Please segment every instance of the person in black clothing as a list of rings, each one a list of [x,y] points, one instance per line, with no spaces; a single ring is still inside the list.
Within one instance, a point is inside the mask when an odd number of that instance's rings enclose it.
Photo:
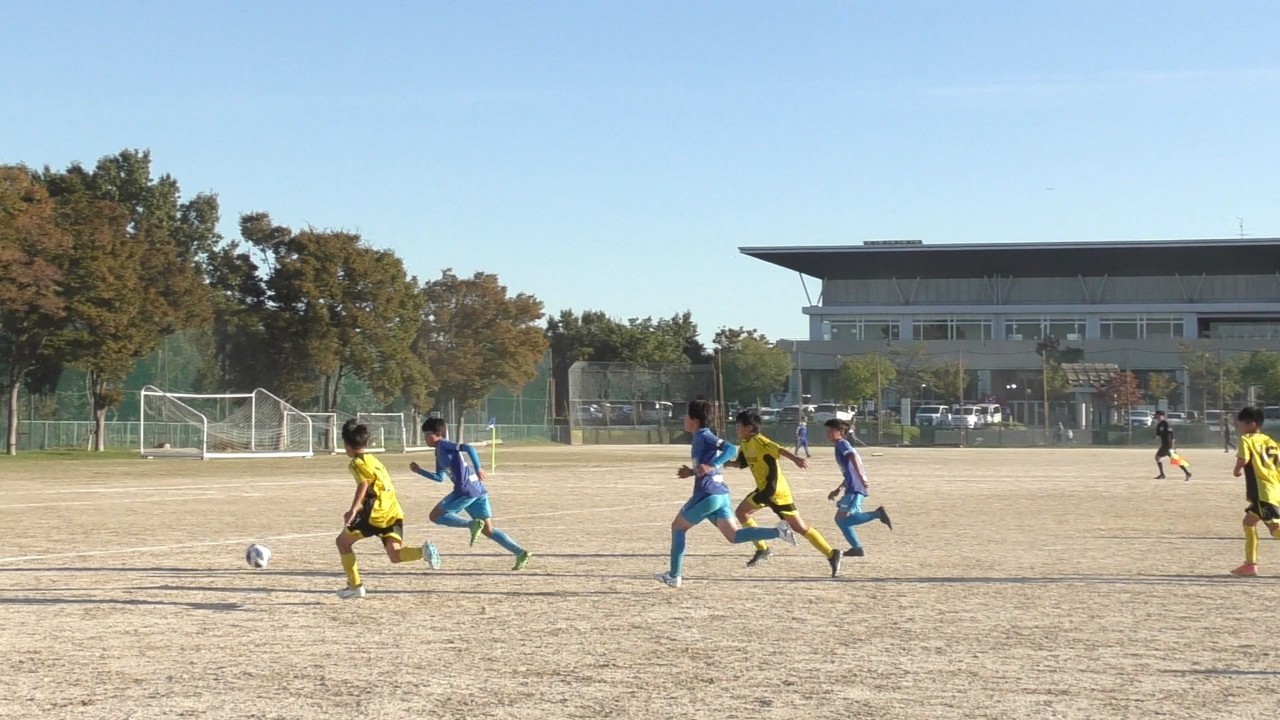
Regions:
[[[1222,425],[1224,453],[1228,453],[1232,450],[1236,449],[1235,445],[1232,441],[1233,437],[1232,432],[1232,425],[1229,413],[1223,412],[1221,416],[1222,420]]]
[[[1159,475],[1154,479],[1166,479],[1162,459],[1167,457],[1171,458],[1174,451],[1174,432],[1166,419],[1164,411],[1157,411],[1154,416],[1157,422],[1155,435],[1160,439],[1160,446],[1155,456],[1155,460],[1159,470]],[[1181,466],[1187,481],[1191,480],[1192,474],[1186,466]]]

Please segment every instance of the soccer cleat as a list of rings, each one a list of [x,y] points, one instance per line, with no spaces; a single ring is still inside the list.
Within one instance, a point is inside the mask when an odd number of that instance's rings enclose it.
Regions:
[[[886,509],[882,505],[876,511],[879,516],[880,521],[891,530],[893,529],[892,523]]]
[[[745,564],[749,568],[755,567],[760,561],[768,560],[772,557],[772,553],[771,549],[766,548],[761,550],[756,550],[754,556]]]
[[[427,565],[433,570],[438,570],[441,566],[441,557],[435,545],[429,541],[424,543],[422,547],[423,553],[423,558]]]
[[[843,553],[843,557],[865,557],[865,550],[862,548],[850,548]]]
[[[842,553],[837,549],[833,549],[831,554],[829,557],[829,564],[831,568],[831,577],[833,578],[837,577],[840,571],[842,563]]]
[[[795,536],[795,532],[787,522],[783,521],[778,523],[777,528],[779,535],[779,539],[793,546],[797,546],[797,541]]]
[[[654,575],[655,580],[668,586],[674,588],[680,588],[682,584],[682,578],[678,576],[673,576],[666,572]]]
[[[1167,476],[1163,474],[1159,475],[1154,478],[1156,480],[1160,480],[1167,479]]]
[[[524,569],[528,564],[532,556],[528,551],[524,551],[517,556],[513,571],[518,571]]]
[[[1187,475],[1186,473],[1185,480],[1186,482],[1190,482],[1192,479],[1192,474],[1188,473]]]
[[[1256,564],[1252,564],[1246,563],[1231,571],[1232,575],[1240,577],[1257,577],[1258,573]]]
[[[366,595],[366,591],[363,585],[353,587],[347,587],[337,592],[337,595],[344,600],[351,600],[364,598]]]
[[[474,546],[485,525],[485,521],[477,519],[472,521],[470,525],[470,536],[469,545]]]

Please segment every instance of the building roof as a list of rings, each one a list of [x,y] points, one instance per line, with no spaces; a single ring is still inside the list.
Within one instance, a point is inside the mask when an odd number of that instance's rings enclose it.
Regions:
[[[741,253],[819,279],[844,279],[1027,277],[1173,276],[1270,274],[1280,269],[1280,238],[1046,243],[1016,243],[763,247],[740,247]]]

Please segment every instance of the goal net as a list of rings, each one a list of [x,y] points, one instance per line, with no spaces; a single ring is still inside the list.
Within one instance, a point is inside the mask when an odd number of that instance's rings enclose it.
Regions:
[[[268,391],[259,388],[250,393],[207,394],[169,393],[148,385],[141,392],[141,408],[139,424],[140,452],[143,457],[194,457],[204,459],[226,459],[264,457],[309,457],[313,455],[316,438],[312,419]]]
[[[357,420],[368,427],[370,432],[370,444],[367,450],[374,452],[390,451],[407,453],[429,450],[430,448],[422,443],[413,413],[375,413],[357,412]]]
[[[326,452],[330,454],[340,453],[342,448],[339,437],[341,425],[338,421],[336,413],[304,413],[312,421],[313,449],[317,452]]]

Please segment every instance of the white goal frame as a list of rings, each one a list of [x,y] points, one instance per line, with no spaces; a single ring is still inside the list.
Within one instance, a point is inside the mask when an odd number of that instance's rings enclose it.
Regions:
[[[185,393],[170,393],[147,384],[140,392],[139,441],[140,455],[146,459],[169,457],[195,457],[203,460],[216,459],[287,458],[311,458],[314,454],[314,440],[312,419],[277,396],[260,387],[249,393],[217,393],[207,394]],[[192,399],[206,400],[229,399],[248,399],[250,403],[250,451],[221,452],[209,450],[209,427],[211,423],[207,415],[198,411],[183,401]],[[146,402],[148,397],[160,397],[172,402],[192,416],[188,421],[193,424],[200,422],[200,446],[194,453],[186,449],[147,448],[145,431],[147,419]],[[306,424],[307,440],[307,450],[286,451],[278,450],[258,450],[254,447],[256,440],[256,404],[259,393],[280,404],[287,424],[289,417]]]
[[[340,429],[337,418],[337,413],[302,413],[313,421],[312,433],[318,432],[316,426],[322,423],[328,424],[328,429],[326,433],[329,446],[329,454],[337,454],[342,451],[339,445],[339,435]]]
[[[393,426],[398,425],[401,433],[399,448],[401,453],[421,452],[432,449],[428,446],[419,444],[416,440],[419,436],[418,428],[413,422],[411,413],[379,412],[357,412],[357,420],[362,423],[375,419],[386,421],[390,421]],[[366,452],[383,452],[389,449],[385,438],[379,438],[382,444],[378,447],[367,448]]]

